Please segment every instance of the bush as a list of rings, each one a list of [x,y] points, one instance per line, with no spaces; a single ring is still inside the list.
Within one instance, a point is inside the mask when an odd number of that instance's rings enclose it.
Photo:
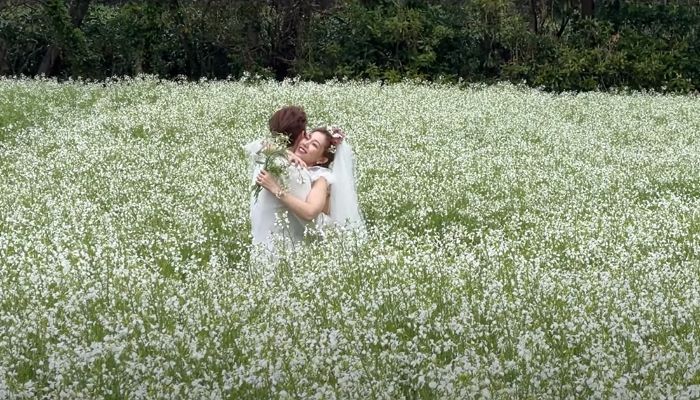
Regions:
[[[191,79],[239,77],[246,72],[281,79],[291,76],[317,81],[343,77],[394,82],[408,78],[449,82],[510,80],[554,90],[590,90],[614,88],[648,89],[686,93],[700,89],[700,14],[698,7],[647,5],[630,2],[602,2],[594,19],[581,17],[577,9],[570,6],[544,13],[536,30],[527,8],[511,0],[434,1],[344,0],[298,0],[295,7],[285,7],[282,1],[226,0],[165,2],[93,2],[81,26],[72,26],[68,0],[52,0],[35,7],[17,5],[0,9],[0,74],[36,74],[48,47],[60,48],[60,64],[52,73],[63,78],[74,76],[102,79],[107,77],[146,73],[168,78],[185,76]]]
[[[44,50],[48,40],[48,34],[44,27],[43,16],[31,7],[21,6],[0,9],[0,41],[5,50],[5,71],[0,71],[10,75],[29,74],[37,70],[44,54]]]
[[[111,76],[133,75],[145,72],[168,77],[175,75],[184,69],[182,64],[183,56],[181,47],[174,42],[175,33],[171,30],[175,21],[159,6],[146,3],[132,3],[119,8],[100,5],[92,7],[83,27],[89,40],[89,48],[94,56],[91,77],[100,78]]]
[[[700,49],[696,46],[699,40],[695,26],[700,26],[700,19],[697,12],[679,12],[677,7],[630,6],[619,11],[615,18],[576,19],[571,23],[570,30],[559,40],[550,40],[545,37],[535,38],[537,50],[530,52],[528,57],[522,58],[504,68],[504,77],[514,81],[524,80],[529,84],[553,90],[590,90],[625,87],[632,89],[650,89],[686,93],[700,89]]]

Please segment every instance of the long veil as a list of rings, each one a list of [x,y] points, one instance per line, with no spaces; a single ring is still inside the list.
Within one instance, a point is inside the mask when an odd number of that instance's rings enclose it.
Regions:
[[[354,171],[354,156],[350,144],[345,141],[337,146],[335,158],[331,167],[332,172],[335,178],[335,183],[331,186],[330,201],[330,217],[337,224],[346,229],[350,229],[360,236],[364,236],[366,232],[365,222],[359,206]]]

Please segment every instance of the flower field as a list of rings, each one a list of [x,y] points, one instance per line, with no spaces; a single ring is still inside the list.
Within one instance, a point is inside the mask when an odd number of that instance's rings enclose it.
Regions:
[[[175,83],[145,78],[98,83],[0,79],[0,398],[385,398],[700,398],[700,98],[646,94],[551,94],[508,85],[467,88],[420,84],[225,82]],[[361,243],[336,238],[310,242],[271,265],[251,260],[249,212],[250,178],[242,145],[264,133],[270,113],[287,104],[303,104],[312,125],[330,122],[345,127],[356,154],[359,197],[367,221],[369,238]]]

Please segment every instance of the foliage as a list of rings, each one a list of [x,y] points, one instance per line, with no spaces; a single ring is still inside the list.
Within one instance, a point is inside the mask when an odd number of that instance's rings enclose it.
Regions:
[[[45,51],[45,45],[48,39],[47,31],[43,29],[45,25],[42,14],[30,7],[18,5],[12,8],[0,9],[0,39],[6,50],[5,59],[7,69],[6,73],[14,75],[25,74],[30,74],[38,69],[42,57]]]
[[[592,90],[624,87],[637,90],[651,88],[662,91],[688,92],[700,89],[700,71],[697,66],[700,61],[700,37],[695,26],[700,26],[700,13],[672,7],[627,7],[618,13],[615,19],[574,19],[570,30],[558,41],[547,41],[548,50],[531,53],[529,59],[522,59],[506,68],[506,76],[515,81],[522,79],[533,85],[556,90]]]
[[[520,19],[510,10],[508,1],[484,1],[473,2],[462,8],[434,5],[424,2],[389,4],[383,2],[369,9],[357,2],[350,2],[337,10],[329,17],[320,15],[303,53],[307,56],[297,64],[299,74],[306,78],[318,80],[328,79],[334,76],[346,76],[356,78],[379,79],[395,82],[407,78],[455,80],[460,78],[476,80],[492,78],[498,75],[499,67],[510,48],[517,47],[517,31],[510,28],[521,23]]]
[[[130,3],[119,8],[97,5],[92,7],[83,28],[89,40],[93,54],[100,55],[92,69],[96,73],[93,77],[103,79],[110,76],[120,76],[136,74],[146,71],[153,71],[166,76],[174,76],[183,70],[182,60],[184,59],[182,48],[174,41],[175,33],[171,28],[174,24],[173,18],[157,3]]]
[[[336,78],[366,79],[397,82],[407,78],[447,82],[511,80],[558,91],[619,88],[642,89],[688,93],[700,89],[700,8],[691,4],[632,1],[597,1],[595,18],[584,18],[578,2],[566,0],[533,0],[531,8],[513,0],[433,1],[299,0],[217,0],[93,2],[81,26],[71,24],[70,0],[52,0],[45,2],[14,2],[0,10],[0,54],[4,54],[0,73],[36,75],[44,55],[51,48],[60,48],[60,63],[51,74],[61,77],[103,78],[148,73],[167,78],[184,77],[190,79],[239,77],[246,73],[279,79],[295,76],[320,82]]]

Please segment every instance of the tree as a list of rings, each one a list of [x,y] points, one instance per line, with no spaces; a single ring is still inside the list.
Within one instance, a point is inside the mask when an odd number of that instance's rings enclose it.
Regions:
[[[536,0],[531,0],[529,1],[530,9],[530,30],[535,33],[538,33],[538,1]]]
[[[273,25],[272,44],[272,52],[269,64],[274,72],[277,79],[281,79],[288,75],[296,59],[299,48],[299,42],[310,22],[315,6],[311,0],[271,0],[272,6],[277,18]]]
[[[64,0],[48,0],[44,6],[46,13],[55,32],[53,43],[48,46],[38,70],[38,74],[43,74],[48,76],[54,73],[63,56],[63,52],[66,50],[72,51],[80,49],[80,43],[83,38],[79,29],[88,11],[90,0],[72,0],[68,7]]]
[[[10,72],[10,68],[8,60],[8,48],[7,44],[4,39],[0,38],[0,75],[4,75]]]

